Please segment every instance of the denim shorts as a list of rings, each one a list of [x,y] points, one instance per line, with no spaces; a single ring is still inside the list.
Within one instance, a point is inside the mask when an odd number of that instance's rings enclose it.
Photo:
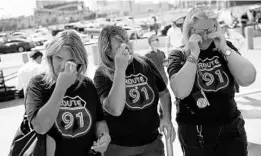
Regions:
[[[194,124],[180,125],[178,127],[178,137],[181,144],[181,147],[185,156],[247,156],[248,153],[247,148],[247,139],[245,130],[244,126],[245,122],[242,116],[237,117],[232,123],[228,124],[220,125],[192,125]],[[198,127],[200,126],[201,135],[199,135]]]
[[[131,147],[122,146],[118,145],[112,144],[109,145],[106,152],[105,152],[104,156],[164,156],[164,145],[161,139],[161,137],[159,137],[152,142],[152,143],[141,146]]]

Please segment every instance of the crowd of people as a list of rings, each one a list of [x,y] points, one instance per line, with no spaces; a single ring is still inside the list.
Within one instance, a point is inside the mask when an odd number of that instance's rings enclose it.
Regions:
[[[164,156],[164,145],[162,141],[163,135],[173,143],[177,134],[184,156],[229,156],[233,155],[242,156],[247,156],[247,138],[244,126],[244,120],[234,98],[238,86],[249,86],[255,81],[256,71],[252,63],[242,56],[239,49],[226,39],[225,28],[218,20],[217,16],[208,6],[197,6],[188,13],[185,19],[182,31],[178,33],[180,37],[169,37],[169,43],[172,48],[168,57],[159,48],[159,39],[157,35],[153,35],[148,38],[149,49],[145,57],[135,53],[125,30],[121,26],[110,25],[103,27],[98,40],[98,52],[101,61],[92,80],[85,75],[88,67],[88,56],[81,39],[74,30],[66,30],[59,33],[46,47],[46,53],[43,57],[46,62],[46,69],[41,73],[34,73],[33,77],[26,76],[30,81],[17,82],[25,90],[25,106],[28,120],[32,127],[37,133],[48,135],[47,145],[50,155],[61,156],[69,156],[73,155],[82,156],[93,155],[116,156]],[[177,127],[173,127],[172,114],[172,104],[176,109],[176,117]],[[34,62],[43,55],[34,52],[31,57]],[[170,92],[174,93],[176,99],[171,99]],[[176,29],[174,22],[172,29]],[[175,33],[171,29],[169,33]],[[167,89],[169,84],[171,90]]]

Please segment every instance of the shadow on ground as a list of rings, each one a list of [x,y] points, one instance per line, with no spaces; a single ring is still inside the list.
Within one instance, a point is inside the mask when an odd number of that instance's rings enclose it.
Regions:
[[[239,106],[239,108],[242,114],[245,119],[261,119],[261,100],[256,99],[248,96],[244,96],[244,101],[238,101],[237,104],[242,106]]]
[[[0,102],[0,109],[8,108],[13,107],[15,107],[23,104],[24,103],[24,99],[22,98],[23,99],[18,99],[2,102]]]

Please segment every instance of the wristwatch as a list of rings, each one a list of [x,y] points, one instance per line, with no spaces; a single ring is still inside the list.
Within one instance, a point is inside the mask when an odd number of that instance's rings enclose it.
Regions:
[[[198,60],[197,62],[197,59],[191,54],[187,56],[187,61],[197,64]]]
[[[225,56],[230,56],[232,52],[231,53],[231,49],[227,48],[224,53]]]

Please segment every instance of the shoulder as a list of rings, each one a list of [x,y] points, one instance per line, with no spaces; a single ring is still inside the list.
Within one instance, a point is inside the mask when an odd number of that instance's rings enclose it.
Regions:
[[[176,48],[178,49],[172,49],[169,54],[169,58],[177,57],[184,58],[186,57],[186,55],[184,49],[180,48]]]
[[[100,66],[96,69],[95,74],[95,76],[93,77],[100,76],[105,76],[105,67],[101,66]]]
[[[44,80],[45,74],[38,74],[40,75],[33,76],[30,80],[28,84],[28,88],[38,88],[38,89],[46,87],[47,85]]]

